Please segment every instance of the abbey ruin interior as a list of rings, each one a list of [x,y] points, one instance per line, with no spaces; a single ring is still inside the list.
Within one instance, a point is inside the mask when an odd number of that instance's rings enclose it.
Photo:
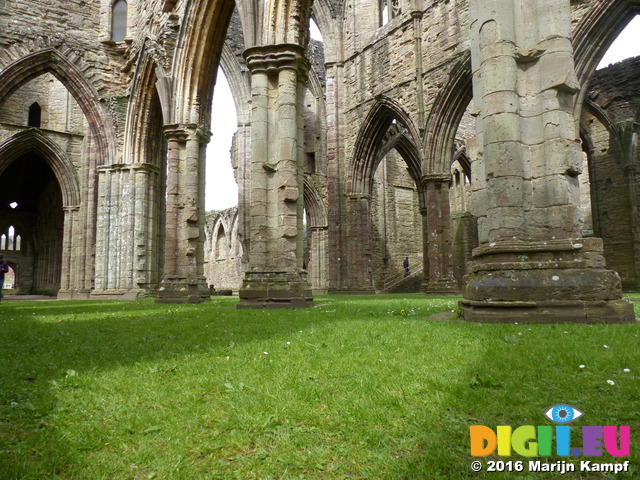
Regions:
[[[462,293],[461,309],[466,320],[633,322],[632,305],[622,300],[622,290],[640,291],[640,239],[638,141],[640,114],[640,56],[595,71],[607,49],[640,9],[637,0],[66,0],[0,0],[0,250],[12,268],[16,292],[54,295],[62,299],[131,299],[152,295],[159,302],[201,302],[215,292],[239,292],[239,308],[312,306],[314,294],[410,291],[440,294]],[[211,130],[212,103],[219,67],[229,82],[237,113],[231,160],[239,192],[237,207],[205,215],[206,146],[217,133]],[[317,24],[323,41],[309,39],[309,22]]]

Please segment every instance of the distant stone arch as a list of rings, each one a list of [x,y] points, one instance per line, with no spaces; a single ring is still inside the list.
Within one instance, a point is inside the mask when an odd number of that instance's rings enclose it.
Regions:
[[[640,0],[603,0],[598,2],[592,2],[593,6],[576,27],[573,31],[576,71],[579,83],[585,87],[599,62],[613,42],[632,19],[640,13]]]
[[[64,152],[58,145],[36,129],[29,129],[16,134],[8,139],[0,145],[0,175],[13,161],[30,152],[35,152],[50,166],[61,188],[63,207],[77,207],[80,203],[80,190],[75,168]]]
[[[214,236],[213,234],[214,242],[214,255],[216,261],[225,260],[228,258],[229,250],[229,239],[227,234],[228,228],[223,220],[222,215],[214,228]]]
[[[394,148],[399,152],[407,164],[409,172],[420,190],[421,166],[421,156],[416,139],[418,135],[417,129],[409,116],[399,103],[386,97],[380,97],[370,110],[356,139],[353,158],[350,169],[349,194],[368,194],[372,191],[374,174],[379,164],[387,153]]]
[[[467,51],[458,61],[450,74],[449,81],[442,88],[436,97],[427,121],[424,141],[425,163],[422,170],[424,175],[431,174],[439,174],[448,172],[452,157],[454,153],[454,142],[457,129],[464,114],[473,97],[472,86],[471,56]]]
[[[96,165],[102,165],[112,163],[116,158],[116,136],[111,122],[106,120],[106,114],[99,100],[98,95],[75,65],[65,58],[55,48],[48,48],[25,56],[7,66],[0,74],[0,106],[20,87],[37,77],[45,73],[50,73],[58,79],[69,91],[78,103],[86,118],[91,132],[97,143],[97,154],[95,158]]]

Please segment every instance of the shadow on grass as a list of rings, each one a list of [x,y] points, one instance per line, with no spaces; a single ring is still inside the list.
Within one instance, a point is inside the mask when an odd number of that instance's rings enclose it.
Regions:
[[[86,372],[103,372],[144,362],[177,362],[192,353],[213,352],[218,356],[228,355],[232,345],[256,343],[274,337],[290,338],[297,332],[332,323],[340,330],[364,332],[357,342],[371,341],[386,357],[379,370],[367,370],[383,376],[370,392],[379,393],[390,414],[372,419],[361,411],[367,431],[353,429],[342,416],[346,429],[335,436],[359,436],[339,444],[379,450],[378,456],[391,452],[387,468],[380,465],[334,478],[328,470],[304,471],[304,478],[468,479],[493,477],[485,472],[476,475],[470,469],[468,429],[470,425],[546,425],[543,413],[549,406],[566,401],[586,412],[588,421],[580,425],[639,424],[640,414],[629,407],[637,401],[638,390],[633,377],[625,377],[622,366],[640,367],[636,326],[537,325],[484,325],[459,322],[423,322],[424,312],[444,311],[443,305],[413,311],[412,304],[427,303],[424,297],[381,296],[377,297],[319,297],[316,308],[296,311],[235,311],[233,298],[202,305],[156,305],[147,300],[139,302],[44,302],[4,305],[0,315],[0,478],[64,478],[70,464],[84,465],[84,449],[100,446],[80,446],[51,419],[69,414],[57,402],[58,388],[75,389]],[[344,337],[345,348],[308,339],[307,357],[317,352],[331,352],[318,357],[323,362],[346,351],[351,362],[368,349]],[[349,364],[332,367],[338,384],[357,385],[358,366]],[[350,408],[361,399],[361,392],[347,390],[339,407]],[[327,394],[334,386],[322,386],[319,378],[304,378],[304,387],[318,385],[318,393]],[[319,445],[330,433],[309,421],[314,427]],[[85,478],[107,478],[108,469]],[[604,477],[593,473],[583,477],[562,477],[599,479]],[[606,383],[608,377],[616,380],[615,391]],[[526,475],[503,475],[498,477],[526,479]],[[368,319],[384,319],[379,323],[366,323]],[[251,478],[238,475],[221,478]],[[266,421],[260,429],[270,428]]]
[[[296,315],[295,311],[286,312],[260,311],[238,311],[232,308],[237,299],[223,299],[200,305],[157,305],[148,300],[133,302],[20,302],[2,304],[0,311],[0,465],[0,478],[49,478],[64,471],[65,466],[76,461],[81,454],[47,421],[50,415],[60,413],[56,400],[56,390],[61,387],[74,389],[74,384],[84,372],[104,371],[144,362],[162,362],[205,349],[223,352],[231,344],[259,341],[284,332],[308,328],[314,323],[313,317]],[[45,458],[56,463],[44,465],[34,473],[29,468]],[[23,477],[25,471],[32,472]]]

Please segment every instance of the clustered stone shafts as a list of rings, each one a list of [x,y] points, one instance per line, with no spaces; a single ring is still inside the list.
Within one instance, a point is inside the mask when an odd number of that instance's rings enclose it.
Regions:
[[[568,1],[542,0],[526,6],[515,1],[471,1],[473,42],[472,63],[474,71],[474,102],[479,114],[479,133],[486,187],[486,216],[479,225],[480,238],[486,242],[474,251],[474,259],[464,285],[462,303],[465,319],[487,321],[634,321],[633,306],[621,300],[620,280],[616,273],[605,269],[601,239],[581,239],[581,224],[578,219],[579,187],[577,176],[581,172],[582,158],[573,119],[573,97],[579,90],[574,76]]]
[[[311,291],[303,271],[303,167],[302,94],[308,66],[303,49],[296,45],[281,45],[268,47],[254,47],[244,52],[252,77],[252,140],[250,232],[249,238],[250,246],[249,268],[240,291],[240,308],[263,307],[304,306],[311,302]]]
[[[476,94],[473,102],[480,114],[484,169],[487,185],[487,222],[479,227],[481,238],[488,241],[517,238],[525,241],[552,238],[571,238],[581,235],[576,229],[577,221],[575,205],[579,205],[577,175],[581,173],[582,155],[573,117],[573,96],[577,91],[573,68],[570,24],[568,20],[568,2],[555,2],[525,6],[527,11],[518,11],[512,2],[479,2],[477,9],[478,48],[473,57]]]
[[[204,301],[209,295],[204,272],[204,163],[200,161],[203,146],[207,143],[208,137],[201,128],[195,125],[173,125],[165,128],[165,133],[168,143],[167,168],[166,225],[164,275],[158,293],[158,302],[173,302],[186,295],[187,301],[195,303]]]

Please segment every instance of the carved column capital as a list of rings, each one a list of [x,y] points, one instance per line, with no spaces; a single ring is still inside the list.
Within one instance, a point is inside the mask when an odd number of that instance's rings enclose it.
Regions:
[[[295,44],[279,44],[281,45],[258,46],[249,48],[243,52],[243,56],[247,62],[247,65],[252,74],[259,73],[270,73],[279,71],[283,69],[288,69],[297,71],[305,80],[310,67],[309,62],[306,57],[305,49],[299,45]]]
[[[426,187],[431,186],[435,186],[438,188],[442,186],[442,184],[450,184],[452,181],[452,175],[449,173],[440,173],[438,174],[431,174],[423,175],[421,181],[422,179],[422,186],[426,188]]]
[[[208,143],[212,135],[210,131],[201,125],[195,124],[172,124],[163,126],[163,132],[167,141],[175,141],[179,143],[185,143],[190,140],[196,140],[201,143]]]

